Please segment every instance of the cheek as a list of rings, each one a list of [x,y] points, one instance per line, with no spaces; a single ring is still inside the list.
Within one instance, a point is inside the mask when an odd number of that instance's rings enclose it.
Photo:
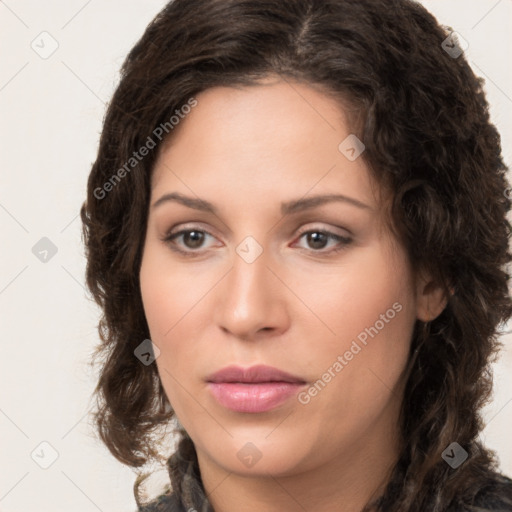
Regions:
[[[180,411],[186,410],[187,396],[180,384],[187,386],[187,379],[194,374],[194,369],[197,358],[194,352],[197,348],[189,341],[197,334],[192,331],[197,327],[188,321],[193,313],[193,308],[201,296],[201,290],[197,291],[191,284],[190,277],[185,278],[183,274],[170,269],[159,253],[150,246],[145,250],[140,273],[140,283],[142,299],[151,339],[161,352],[156,361],[158,370],[166,395],[177,415],[182,418]]]
[[[140,273],[140,285],[145,315],[148,323],[151,339],[161,352],[156,362],[166,393],[173,404],[179,404],[181,389],[180,384],[190,387],[187,383],[198,378],[200,364],[204,359],[205,347],[196,341],[204,338],[204,332],[211,320],[211,312],[207,310],[209,294],[222,276],[214,276],[212,272],[198,271],[196,266],[185,263],[179,266],[169,258],[168,253],[156,244],[149,243],[145,250]]]
[[[188,317],[195,315],[193,310],[212,286],[208,279],[208,274],[191,273],[185,264],[181,268],[171,263],[169,256],[156,242],[149,242],[146,247],[142,261],[140,273],[140,286],[145,315],[151,332],[154,337],[154,341],[170,339],[175,332],[180,329],[182,323],[187,323]]]
[[[323,347],[326,351],[349,349],[350,341],[360,335],[364,342],[365,332],[376,325],[379,335],[385,332],[390,341],[408,339],[407,335],[414,320],[414,296],[411,275],[405,254],[400,251],[392,254],[384,244],[374,244],[348,252],[339,265],[318,267],[316,272],[311,268],[302,268],[302,278],[294,278],[295,286],[294,290],[321,323],[317,321],[317,333],[322,333]],[[290,282],[297,270],[291,268],[289,276]],[[301,324],[300,318],[295,318],[296,324]]]
[[[305,337],[309,340],[310,347],[304,347],[304,352],[311,356],[311,373],[321,380],[317,387],[319,398],[317,404],[335,403],[330,413],[335,415],[341,411],[358,411],[363,403],[368,407],[360,415],[373,414],[388,399],[391,391],[396,384],[407,362],[412,334],[415,321],[414,290],[407,260],[402,252],[393,254],[378,245],[354,253],[354,259],[345,259],[344,267],[321,276],[321,286],[312,279],[305,280],[299,293],[307,299],[307,303],[329,330],[322,326],[320,330],[311,327]]]

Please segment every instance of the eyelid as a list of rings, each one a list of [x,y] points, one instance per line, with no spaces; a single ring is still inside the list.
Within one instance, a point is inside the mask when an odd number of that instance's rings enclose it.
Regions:
[[[303,234],[312,230],[325,231],[342,236],[348,238],[353,236],[352,232],[348,229],[344,227],[339,226],[323,225],[312,225],[314,226],[304,227],[300,228],[298,234]],[[201,231],[213,236],[218,237],[211,232],[216,230],[215,229],[205,228],[201,227],[200,222],[198,223],[193,221],[182,224],[177,224],[166,230],[164,237],[168,237],[175,229],[177,225],[180,229],[173,234],[176,234],[181,231],[194,230]],[[346,235],[339,233],[334,233],[332,229],[339,229],[345,231]],[[306,225],[312,224],[316,224],[313,222],[311,222]]]
[[[301,235],[313,231],[327,232],[342,237],[349,238],[353,236],[352,234],[348,229],[339,227],[323,226],[314,225],[311,227],[305,227],[300,229],[298,234]],[[336,229],[344,230],[346,234],[340,233],[333,231]]]

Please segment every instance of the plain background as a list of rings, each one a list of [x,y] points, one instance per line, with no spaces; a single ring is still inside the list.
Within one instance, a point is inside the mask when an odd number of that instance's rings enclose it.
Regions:
[[[125,56],[166,1],[162,0],[68,0],[64,1],[0,0],[0,83],[1,155],[0,222],[3,239],[0,264],[0,307],[2,312],[0,380],[0,512],[96,512],[134,512],[136,508],[132,490],[135,473],[115,460],[93,434],[88,413],[97,376],[89,366],[90,356],[98,340],[96,329],[99,313],[84,289],[85,266],[78,213],[85,196],[87,176],[95,158],[105,106],[118,82],[118,72]],[[505,163],[511,165],[512,117],[512,67],[504,65],[512,50],[512,2],[508,0],[426,0],[422,3],[444,24],[451,26],[470,43],[466,53],[475,72],[485,78],[492,119],[502,134]],[[495,393],[493,402],[485,409],[486,427],[481,438],[499,454],[504,473],[512,476],[512,444],[509,430],[512,414],[512,352],[510,335],[502,336],[507,347],[495,367]],[[57,51],[44,60],[30,46],[46,30],[59,44]],[[48,237],[58,250],[45,264],[31,250],[42,237]]]

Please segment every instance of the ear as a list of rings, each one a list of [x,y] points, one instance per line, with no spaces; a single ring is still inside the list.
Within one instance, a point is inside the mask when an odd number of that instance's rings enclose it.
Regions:
[[[428,322],[433,320],[440,315],[446,306],[448,299],[442,287],[436,284],[429,274],[422,273],[417,279],[416,296],[417,301],[416,310],[416,314],[418,319],[424,322]],[[452,296],[455,290],[450,289]]]

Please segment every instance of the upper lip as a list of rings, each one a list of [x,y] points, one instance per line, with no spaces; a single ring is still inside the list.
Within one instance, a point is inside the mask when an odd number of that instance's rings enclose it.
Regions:
[[[303,379],[273,367],[262,365],[258,365],[247,368],[232,365],[224,368],[210,375],[206,380],[209,382],[213,382],[217,383],[222,382],[228,383],[232,382],[251,383],[274,382],[306,383]]]

